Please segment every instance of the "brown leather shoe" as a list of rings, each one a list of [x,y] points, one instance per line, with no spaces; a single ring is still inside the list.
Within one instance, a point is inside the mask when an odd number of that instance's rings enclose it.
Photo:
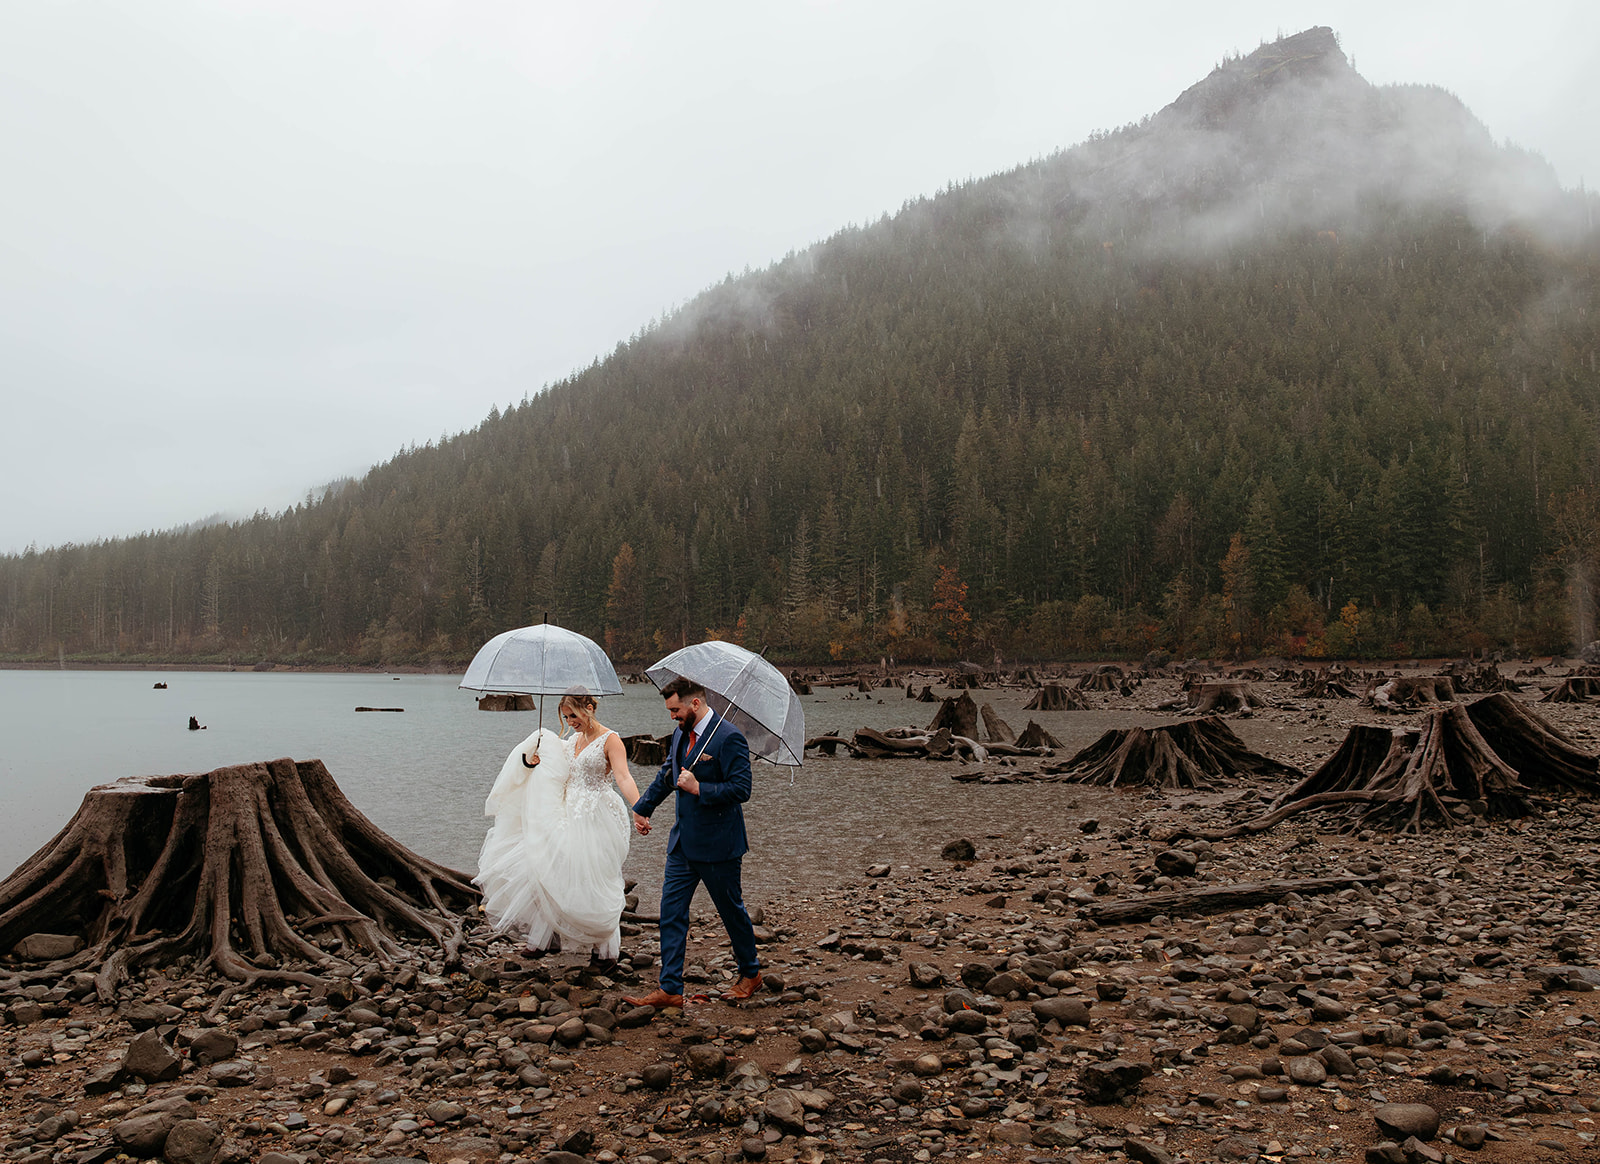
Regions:
[[[683,994],[670,994],[658,988],[644,997],[624,997],[624,1001],[634,1006],[652,1006],[659,1009],[670,1007],[682,1008],[686,1002]]]
[[[722,996],[723,1000],[734,1001],[748,1000],[761,988],[763,981],[759,971],[752,977],[742,977],[726,992]]]

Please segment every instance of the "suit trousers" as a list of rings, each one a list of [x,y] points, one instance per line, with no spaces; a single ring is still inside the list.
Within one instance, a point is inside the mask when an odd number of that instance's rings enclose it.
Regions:
[[[660,938],[661,960],[659,987],[670,994],[683,994],[683,976],[690,909],[696,886],[704,884],[728,934],[741,976],[755,976],[760,966],[751,922],[742,900],[741,878],[742,858],[716,862],[691,861],[676,850],[668,854],[665,866],[660,913]]]

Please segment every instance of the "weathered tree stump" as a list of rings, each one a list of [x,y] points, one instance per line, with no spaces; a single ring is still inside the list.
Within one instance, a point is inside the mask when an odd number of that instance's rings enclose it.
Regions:
[[[1314,773],[1284,794],[1263,816],[1215,833],[1196,834],[1212,841],[1260,832],[1299,812],[1335,808],[1344,815],[1340,831],[1369,828],[1415,834],[1430,826],[1451,827],[1476,815],[1497,819],[1525,816],[1532,810],[1531,789],[1519,781],[1517,771],[1495,752],[1467,714],[1464,704],[1454,703],[1429,713],[1425,721],[1417,727],[1388,729],[1373,725],[1354,725],[1337,751]]]
[[[670,735],[659,737],[649,734],[639,734],[625,737],[623,741],[627,757],[630,761],[647,767],[658,766],[666,761],[670,739]]]
[[[1513,689],[1513,685],[1509,682],[1494,663],[1484,663],[1475,667],[1470,665],[1452,666],[1446,670],[1456,693],[1475,693],[1484,694],[1501,692]]]
[[[531,711],[536,709],[532,696],[525,694],[511,694],[490,693],[481,696],[478,700],[478,709],[485,711]]]
[[[1226,778],[1242,775],[1271,776],[1299,776],[1299,771],[1249,749],[1220,718],[1212,717],[1152,728],[1112,729],[1066,762],[1063,777],[1070,782],[1095,784],[1110,787],[1151,786],[1163,788],[1210,789]]]
[[[279,963],[301,961],[323,971],[351,969],[341,956],[362,949],[389,961],[414,958],[399,939],[408,935],[434,943],[449,963],[457,963],[465,929],[459,914],[480,899],[468,876],[422,858],[379,830],[347,800],[321,761],[280,760],[221,768],[201,775],[130,778],[92,789],[64,830],[0,883],[0,949],[7,950],[37,931],[80,935],[86,949],[37,973],[53,977],[93,968],[101,1002],[112,1002],[117,985],[131,967],[191,955],[224,976],[248,984],[264,979],[320,985],[326,980],[314,972],[279,968]]]
[[[1090,707],[1087,699],[1077,690],[1052,683],[1040,688],[1025,706],[1025,710],[1057,711],[1070,710],[1086,710]]]
[[[1306,672],[1294,692],[1298,697],[1318,699],[1357,698],[1357,692],[1338,679],[1325,673]]]
[[[1076,686],[1077,691],[1090,691],[1103,692],[1118,691],[1124,675],[1121,668],[1111,664],[1098,666],[1095,671],[1080,678]]]
[[[969,694],[963,691],[959,696],[945,698],[928,728],[931,733],[947,727],[952,734],[975,738],[977,734],[979,714],[977,706]]]
[[[1600,793],[1600,758],[1585,750],[1519,701],[1502,692],[1467,704],[1467,715],[1494,752],[1515,770],[1522,785],[1540,791],[1566,791],[1589,795]]]
[[[1038,748],[1059,749],[1063,746],[1053,735],[1036,722],[1030,719],[1027,725],[1016,741],[1016,747],[1021,748]]]
[[[1390,712],[1409,711],[1426,704],[1455,702],[1456,695],[1451,679],[1447,676],[1395,677],[1374,688],[1367,702],[1377,710]]]
[[[981,716],[985,727],[988,743],[1014,743],[1016,739],[1016,734],[998,714],[991,705],[986,703],[980,709]]]
[[[1224,680],[1202,683],[1190,689],[1187,698],[1189,709],[1199,715],[1220,714],[1243,711],[1265,706],[1265,702],[1252,691],[1248,680]]]
[[[1600,678],[1579,675],[1566,678],[1559,685],[1543,696],[1540,702],[1563,703],[1584,703],[1600,697]]]

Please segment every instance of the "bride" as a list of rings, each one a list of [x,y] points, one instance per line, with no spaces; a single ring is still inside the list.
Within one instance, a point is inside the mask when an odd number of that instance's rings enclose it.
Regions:
[[[524,932],[531,951],[593,949],[596,960],[614,960],[620,953],[620,916],[624,906],[623,862],[627,854],[632,825],[629,808],[639,797],[620,737],[597,722],[595,698],[585,693],[563,696],[560,716],[575,732],[568,740],[541,728],[511,752],[485,803],[485,815],[495,817],[483,844],[475,882],[483,889],[483,911],[495,930]]]

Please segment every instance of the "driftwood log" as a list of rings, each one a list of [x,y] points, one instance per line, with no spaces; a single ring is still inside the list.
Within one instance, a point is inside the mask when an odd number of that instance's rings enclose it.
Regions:
[[[23,937],[40,932],[79,936],[85,948],[30,975],[55,980],[70,972],[93,970],[101,1002],[112,1003],[118,984],[133,966],[193,955],[201,965],[246,985],[264,980],[325,986],[328,971],[351,972],[347,957],[360,949],[389,962],[414,959],[401,938],[420,938],[439,948],[447,964],[459,964],[464,925],[461,914],[480,899],[468,876],[418,856],[381,831],[349,802],[320,761],[277,760],[222,768],[205,774],[132,778],[92,788],[65,829],[0,883],[0,949],[11,950]]]
[[[1075,689],[1070,689],[1059,684],[1051,683],[1040,688],[1025,706],[1024,710],[1062,711],[1067,710],[1087,710],[1090,705],[1082,693]]]
[[[1152,728],[1112,729],[1067,761],[1062,771],[1065,781],[1116,787],[1143,787],[1209,789],[1228,778],[1243,775],[1274,777],[1301,775],[1296,769],[1253,751],[1218,717],[1206,718]]]
[[[834,756],[838,747],[842,746],[849,747],[849,740],[835,732],[827,734],[809,738],[804,743],[803,750],[808,751],[815,749],[828,756]]]
[[[1380,876],[1362,875],[1236,883],[1222,886],[1146,894],[1137,897],[1090,904],[1084,911],[1097,924],[1112,925],[1146,921],[1158,916],[1185,917],[1219,913],[1281,901],[1291,894],[1307,896],[1378,884]]]

